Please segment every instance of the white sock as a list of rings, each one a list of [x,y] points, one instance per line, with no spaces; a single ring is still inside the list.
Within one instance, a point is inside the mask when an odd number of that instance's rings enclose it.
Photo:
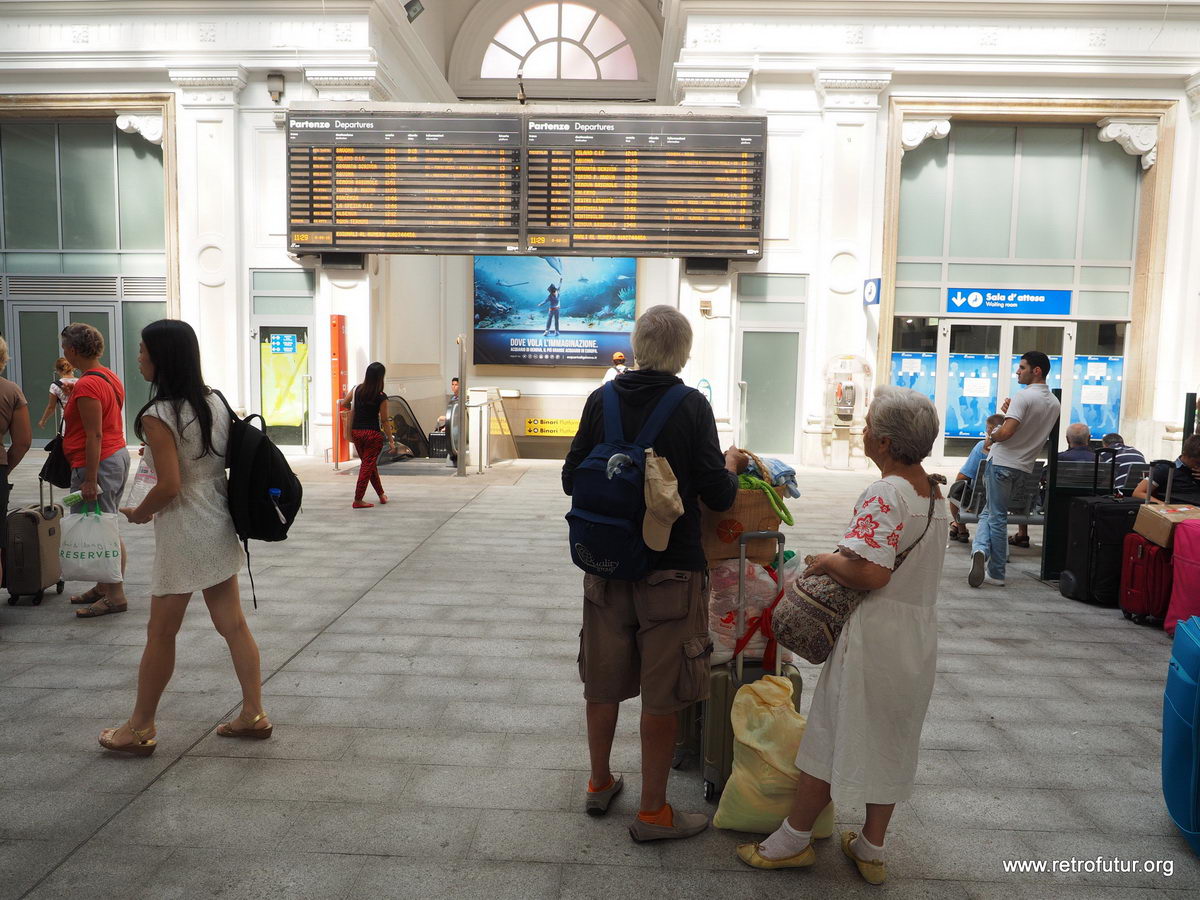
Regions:
[[[759,852],[767,858],[776,860],[795,856],[804,850],[811,842],[811,831],[802,832],[793,828],[785,818],[778,829],[765,840],[759,844]]]
[[[855,840],[851,842],[850,848],[857,858],[865,862],[884,862],[884,849],[883,845],[877,846],[868,841],[861,833]]]

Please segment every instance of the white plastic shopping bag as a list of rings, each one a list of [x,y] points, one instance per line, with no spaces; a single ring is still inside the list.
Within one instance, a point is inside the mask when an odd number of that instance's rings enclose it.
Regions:
[[[63,580],[107,584],[122,583],[119,519],[119,515],[99,512],[98,504],[83,504],[89,510],[81,514],[69,515],[62,519],[59,553]]]

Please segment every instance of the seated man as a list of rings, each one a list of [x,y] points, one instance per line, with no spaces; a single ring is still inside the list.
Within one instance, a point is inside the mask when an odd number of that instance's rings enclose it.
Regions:
[[[1132,493],[1136,485],[1126,485],[1126,481],[1133,465],[1144,465],[1146,461],[1145,456],[1139,451],[1125,444],[1122,437],[1119,433],[1109,433],[1103,437],[1102,443],[1104,448],[1112,449],[1116,451],[1115,461],[1116,465],[1115,488],[1119,495],[1126,496]]]
[[[1059,461],[1074,461],[1095,462],[1095,452],[1090,449],[1091,436],[1089,427],[1085,423],[1077,422],[1069,425],[1065,433],[1068,449],[1059,453],[1057,457]]]
[[[1153,499],[1165,500],[1166,486],[1173,467],[1174,475],[1172,481],[1171,502],[1200,505],[1200,434],[1189,436],[1184,442],[1180,457],[1172,464],[1162,463],[1152,466],[1149,479],[1144,479],[1133,492],[1134,498],[1145,499],[1151,490],[1151,481],[1153,481]]]
[[[986,458],[990,448],[986,439],[980,439],[973,448],[949,489],[949,498],[959,503],[970,488],[979,471],[980,463]],[[949,534],[950,539],[966,543],[970,540],[967,526],[959,521],[959,512],[956,503],[948,504],[953,519]],[[994,414],[986,419],[986,428],[988,432],[1003,423],[1004,415]]]

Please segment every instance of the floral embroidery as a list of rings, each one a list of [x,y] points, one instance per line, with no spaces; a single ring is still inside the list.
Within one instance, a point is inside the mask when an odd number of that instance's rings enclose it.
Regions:
[[[892,507],[888,504],[878,495],[873,495],[865,500],[860,506],[860,510],[866,510],[873,502],[877,505],[881,514],[891,513]]]
[[[886,544],[894,549],[898,549],[898,545],[900,541],[901,534],[904,528],[904,523],[900,523],[892,533],[886,538]]]
[[[865,514],[858,517],[844,537],[844,539],[858,538],[870,547],[880,550],[881,546],[874,536],[879,527],[879,523],[869,514]]]

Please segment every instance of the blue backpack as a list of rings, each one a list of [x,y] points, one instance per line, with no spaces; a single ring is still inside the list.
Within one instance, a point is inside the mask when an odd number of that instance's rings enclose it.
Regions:
[[[604,439],[573,472],[572,509],[567,515],[572,562],[587,573],[611,579],[637,581],[654,569],[658,554],[648,548],[643,540],[645,451],[651,446],[681,402],[693,389],[684,385],[674,385],[660,399],[634,441],[626,441],[615,384],[608,382],[603,389]]]

